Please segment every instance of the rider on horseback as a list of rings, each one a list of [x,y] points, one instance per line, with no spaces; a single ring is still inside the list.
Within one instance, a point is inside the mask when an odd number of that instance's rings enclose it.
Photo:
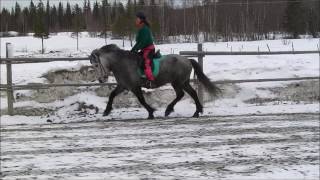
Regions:
[[[145,14],[139,11],[136,15],[136,19],[135,24],[138,28],[138,32],[136,38],[136,43],[132,49],[131,51],[134,52],[138,52],[140,49],[142,53],[144,61],[144,68],[145,74],[148,80],[147,85],[149,87],[151,87],[153,83],[152,83],[155,79],[152,73],[151,64],[151,60],[149,54],[155,52],[155,46],[154,46],[152,33],[150,29],[150,25],[146,18]]]

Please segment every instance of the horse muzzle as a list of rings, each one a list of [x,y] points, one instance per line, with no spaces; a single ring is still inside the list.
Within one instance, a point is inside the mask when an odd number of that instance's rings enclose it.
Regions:
[[[103,83],[107,82],[108,78],[108,76],[104,76],[99,78],[98,79],[99,83]]]
[[[99,78],[99,80],[98,78],[99,83],[104,83],[104,81]]]

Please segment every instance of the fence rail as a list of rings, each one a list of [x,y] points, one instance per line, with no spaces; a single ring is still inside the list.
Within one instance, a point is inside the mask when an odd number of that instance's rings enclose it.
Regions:
[[[85,86],[89,87],[96,86],[108,86],[117,85],[117,83],[80,83],[82,84],[74,83],[56,84],[50,84],[34,83],[35,84],[31,83],[32,84],[20,85],[12,85],[12,86],[0,84],[0,89],[4,89],[3,90],[11,87],[14,90],[18,90],[35,89],[45,89],[53,87],[81,87]]]
[[[180,51],[180,55],[193,56],[197,56],[216,55],[254,55],[281,55],[290,54],[294,55],[301,54],[319,54],[320,52],[320,51],[286,51],[268,52],[267,51],[261,52],[248,51],[244,52],[230,52],[212,51]]]
[[[203,71],[203,57],[207,55],[259,55],[281,55],[290,54],[294,55],[301,54],[318,54],[319,56],[319,62],[320,60],[320,49],[318,45],[318,50],[314,51],[293,51],[295,50],[289,51],[275,51],[271,52],[270,50],[268,51],[254,51],[238,52],[234,52],[208,51],[204,51],[203,48],[202,44],[198,44],[198,50],[196,51],[180,51],[180,55],[183,55],[189,57],[197,57],[202,69]],[[319,79],[319,77],[302,77],[300,78],[287,78],[267,79],[246,80],[225,81],[220,81],[216,82],[217,84],[228,83],[236,83],[253,82],[257,82],[278,81],[283,81],[302,80]],[[202,85],[198,82],[198,88],[199,99],[203,104],[203,89]]]
[[[18,90],[37,89],[47,89],[53,87],[83,87],[104,86],[113,86],[118,84],[116,83],[80,83],[82,84],[75,83],[55,84],[51,84],[33,83],[29,83],[31,84],[19,85],[14,85],[10,86],[5,84],[0,84],[0,89],[1,91],[5,91],[10,87],[14,90]],[[254,79],[234,80],[230,80],[212,81],[212,83],[219,84],[236,84],[243,83],[262,82],[266,82],[287,81],[291,81],[312,80],[320,80],[319,77],[300,77],[296,78],[284,78],[258,79]],[[196,84],[197,80],[194,79],[190,81]]]
[[[4,58],[0,60],[0,64],[14,64],[31,63],[42,63],[58,61],[70,61],[68,62],[76,61],[80,61],[89,60],[86,56],[86,58],[81,57],[77,58],[71,57],[69,58]]]
[[[10,52],[10,48],[11,44],[7,42],[6,47],[6,58],[0,59],[0,64],[6,64],[7,72],[7,84],[0,84],[0,91],[7,91],[8,107],[8,115],[14,115],[14,110],[13,106],[14,98],[13,94],[14,90],[37,89],[44,89],[54,87],[64,87],[68,86],[77,87],[81,87],[85,86],[89,87],[98,86],[110,86],[118,84],[116,83],[76,83],[54,84],[47,84],[33,83],[22,85],[16,85],[12,83],[12,64],[37,63],[42,63],[58,61],[81,61],[88,60],[88,58],[79,57],[79,58],[72,57],[68,58],[13,58],[12,52]],[[203,57],[207,55],[271,55],[294,54],[319,54],[319,60],[320,58],[320,51],[289,51],[267,52],[215,52],[203,51],[202,44],[198,44],[198,51],[181,51],[179,55],[183,55],[187,57],[197,57],[199,65],[203,70]],[[213,83],[220,84],[248,83],[257,82],[285,81],[311,80],[319,80],[319,77],[299,77],[297,78],[285,78],[263,79],[257,79],[235,80],[229,80],[213,81]],[[197,80],[195,78],[191,81],[197,83],[198,87],[198,92],[200,101],[203,102],[203,88]]]

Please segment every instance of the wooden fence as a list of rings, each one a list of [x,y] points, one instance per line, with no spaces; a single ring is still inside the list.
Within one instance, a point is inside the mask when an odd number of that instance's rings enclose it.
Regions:
[[[81,83],[49,84],[38,84],[14,85],[12,81],[12,64],[38,63],[52,62],[57,61],[79,61],[90,60],[87,58],[13,58],[12,52],[10,52],[10,48],[11,44],[7,42],[6,47],[6,58],[0,59],[0,64],[6,64],[7,74],[7,84],[0,84],[0,91],[7,91],[8,109],[8,115],[14,115],[14,109],[13,105],[14,99],[14,90],[31,89],[38,89],[54,87],[59,87],[72,86],[76,87],[87,86],[107,86],[116,85],[116,83]],[[269,52],[213,52],[203,51],[203,47],[202,44],[198,44],[198,51],[181,51],[180,54],[189,57],[196,57],[202,69],[203,69],[203,58],[207,55],[270,55],[293,54],[319,54],[319,61],[320,59],[320,51],[291,51]],[[301,77],[297,78],[287,78],[265,79],[256,79],[236,80],[232,80],[214,81],[215,84],[227,84],[257,82],[283,81],[311,80],[319,80],[319,77]],[[197,80],[193,80],[198,84],[198,93],[200,101],[203,102],[203,88]]]
[[[293,54],[291,55],[300,54],[319,54],[319,62],[320,60],[320,48],[316,51],[293,51],[295,50],[289,51],[278,51],[274,52],[268,51],[263,52],[259,51],[255,52],[256,51],[237,52],[207,51],[203,51],[203,46],[202,44],[198,44],[198,48],[197,46],[198,51],[180,51],[180,55],[183,55],[189,57],[197,57],[199,63],[202,69],[203,69],[203,59],[205,56],[212,55],[224,55],[222,56],[229,55],[278,55]],[[315,79],[319,80],[319,77],[301,77],[299,78],[286,78],[266,79],[256,79],[236,80],[231,80],[219,81],[213,82],[217,84],[236,83],[257,82],[280,81],[287,81],[306,80],[310,80]],[[198,83],[198,93],[200,101],[203,102],[203,94],[204,94],[202,85]]]

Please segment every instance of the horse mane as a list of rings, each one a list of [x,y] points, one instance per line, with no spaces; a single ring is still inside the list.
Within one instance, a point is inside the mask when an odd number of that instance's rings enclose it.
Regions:
[[[100,50],[101,50],[106,53],[113,52],[120,50],[121,50],[117,45],[113,44],[108,44],[110,45],[106,45],[100,48]]]
[[[117,45],[113,44],[108,44],[110,45],[106,45],[100,48],[101,51],[105,53],[110,53],[112,52],[116,54],[117,56],[122,57],[126,57],[126,59],[130,59],[131,61],[134,60],[138,62],[141,60],[141,57],[136,53],[131,52],[127,50],[120,49]]]

